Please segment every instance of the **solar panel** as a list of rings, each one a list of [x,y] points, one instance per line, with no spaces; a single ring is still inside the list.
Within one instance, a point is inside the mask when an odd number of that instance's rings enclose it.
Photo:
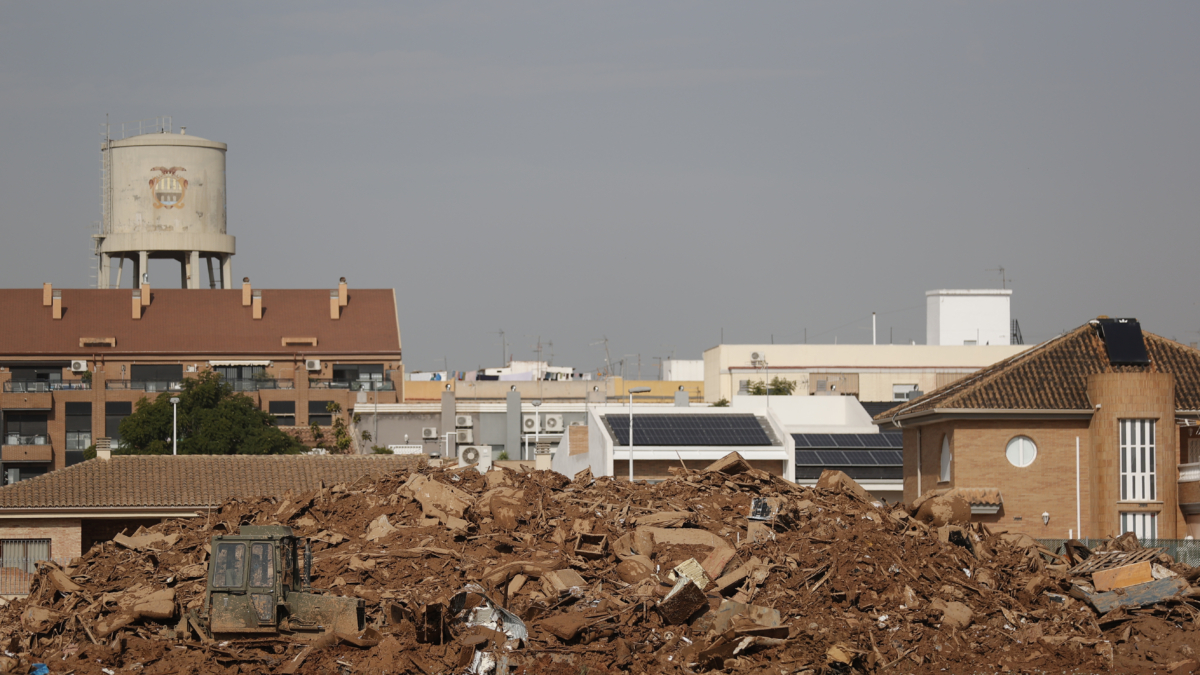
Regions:
[[[890,450],[804,450],[796,450],[796,465],[801,466],[838,468],[839,467],[899,467],[903,465],[902,451]]]
[[[884,465],[899,466],[903,466],[903,453],[900,451],[884,451],[879,453],[879,464]]]
[[[860,448],[864,446],[863,442],[858,438],[861,434],[832,434],[834,442],[837,447]]]
[[[634,415],[633,444],[647,446],[772,446],[771,439],[756,416],[749,414],[728,415]],[[629,445],[629,417],[621,415],[606,415],[605,420],[613,431],[615,445],[625,446]]]
[[[846,457],[849,465],[864,466],[872,466],[876,464],[875,460],[872,452],[860,450],[858,451],[846,451],[843,453]]]
[[[860,439],[865,447],[876,448],[897,448],[902,447],[902,435],[895,433],[882,433],[878,434],[864,434],[860,435]]]
[[[808,441],[808,447],[825,448],[829,448],[836,447],[831,434],[802,434]]]
[[[809,444],[805,434],[792,434],[793,441],[796,448],[803,448],[810,447],[810,444]]]
[[[809,450],[796,450],[796,464],[802,466],[823,466],[824,464],[817,455],[816,452]]]
[[[815,451],[817,455],[824,465],[842,465],[846,464],[846,459],[843,452],[830,450]]]
[[[1150,361],[1146,348],[1140,324],[1136,319],[1102,319],[1099,323],[1101,336],[1104,340],[1110,364],[1115,365],[1149,365]]]

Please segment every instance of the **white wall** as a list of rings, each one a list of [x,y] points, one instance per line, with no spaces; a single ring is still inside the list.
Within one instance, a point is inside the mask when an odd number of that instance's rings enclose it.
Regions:
[[[927,291],[927,345],[962,345],[972,342],[978,345],[1009,345],[1011,340],[1010,311],[1011,289],[960,290],[943,289]]]
[[[879,427],[874,425],[870,416],[860,403],[854,397],[830,396],[771,396],[769,402],[769,409],[778,419],[787,433],[878,433]],[[735,411],[762,414],[768,409],[768,396],[733,396],[730,408]]]
[[[704,363],[703,359],[692,360],[667,359],[663,361],[663,381],[700,381],[704,379]]]

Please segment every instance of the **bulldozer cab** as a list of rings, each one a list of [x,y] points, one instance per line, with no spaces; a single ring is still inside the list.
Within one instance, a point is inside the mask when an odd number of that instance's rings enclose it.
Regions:
[[[218,535],[212,539],[207,588],[199,621],[209,635],[275,634],[280,632],[315,633],[331,630],[354,632],[364,627],[363,600],[320,595],[311,592],[311,549],[307,540],[294,536],[290,528],[282,526],[244,526],[237,535]]]

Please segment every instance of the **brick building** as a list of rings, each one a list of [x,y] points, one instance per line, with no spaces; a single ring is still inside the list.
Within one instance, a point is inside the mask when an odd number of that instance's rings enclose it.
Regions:
[[[998,529],[1026,533],[1039,538],[1108,537],[1131,531],[1143,538],[1181,538],[1200,535],[1200,402],[1200,351],[1142,330],[1136,320],[1102,318],[876,416],[875,422],[886,429],[903,429],[904,497],[908,503],[932,490],[962,489],[972,504],[973,517]]]
[[[0,488],[0,595],[20,594],[25,591],[9,583],[14,577],[26,583],[35,561],[50,559],[67,561],[87,551],[95,541],[108,540],[125,529],[133,532],[141,525],[149,526],[165,518],[197,516],[231,498],[282,497],[289,491],[294,494],[353,481],[368,475],[416,468],[425,464],[424,456],[384,455],[332,456],[290,455],[278,456],[221,455],[217,456],[109,456],[102,451],[99,458]]]
[[[240,290],[152,289],[147,286],[131,290],[15,289],[0,290],[0,389],[0,460],[6,485],[82,461],[82,451],[104,436],[120,447],[120,421],[133,412],[137,400],[180,389],[182,381],[210,368],[276,418],[278,424],[300,432],[313,421],[331,425],[327,402],[337,402],[347,416],[359,402],[396,403],[403,374],[395,298],[393,290],[348,289],[344,281],[332,290],[254,290],[247,281]]]

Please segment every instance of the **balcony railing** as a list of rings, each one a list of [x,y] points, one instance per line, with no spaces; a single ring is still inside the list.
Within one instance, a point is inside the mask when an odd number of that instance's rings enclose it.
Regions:
[[[182,391],[182,382],[178,381],[146,381],[124,380],[106,380],[106,389],[113,390],[130,390],[152,392],[157,392]]]
[[[3,383],[3,393],[41,393],[54,391],[75,390],[91,390],[91,383],[79,381],[52,381],[40,380],[22,381],[18,380]]]
[[[1179,473],[1179,482],[1200,482],[1200,463],[1187,463],[1178,465]]]
[[[35,435],[27,436],[16,434],[5,434],[4,439],[4,445],[10,446],[25,445],[45,445],[49,444],[49,437],[46,435]]]
[[[232,390],[236,392],[250,392],[262,390],[269,390],[282,389],[289,390],[295,388],[294,380],[290,379],[265,379],[249,378],[247,379],[223,379],[222,381],[231,386]]]
[[[312,389],[341,389],[353,391],[395,391],[394,383],[389,381],[340,380],[309,378],[309,387]]]

